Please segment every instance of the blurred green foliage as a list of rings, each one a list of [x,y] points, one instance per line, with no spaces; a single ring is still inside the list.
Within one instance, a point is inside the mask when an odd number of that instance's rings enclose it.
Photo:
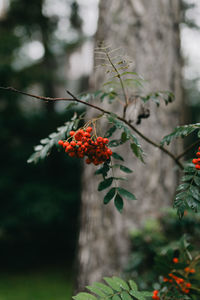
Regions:
[[[0,161],[1,167],[0,182],[0,263],[2,268],[10,266],[18,268],[24,266],[45,263],[63,263],[63,259],[70,261],[74,256],[77,230],[78,226],[77,221],[79,209],[81,167],[78,161],[67,158],[64,154],[53,151],[50,158],[38,165],[28,165],[26,161],[40,139],[45,137],[70,118],[73,112],[63,110],[63,113],[57,113],[54,104],[40,103],[13,93],[2,92],[0,96]],[[49,15],[45,11],[48,1],[40,0],[29,1],[23,0],[11,0],[7,9],[0,19],[0,86],[13,86],[21,90],[25,90],[33,87],[39,89],[41,94],[52,97],[56,96],[57,87],[66,85],[67,81],[61,77],[60,67],[68,58],[68,54],[80,44],[82,36],[78,4],[74,1],[66,1],[65,5],[69,12],[68,20],[69,24],[66,35],[72,31],[76,33],[75,38],[62,40],[58,36],[59,16]],[[27,47],[32,50],[34,41],[43,51],[38,59],[28,55]]]
[[[180,247],[180,238],[184,235],[191,244],[194,249],[198,250],[200,246],[200,242],[199,238],[200,232],[200,215],[188,212],[181,221],[177,217],[176,211],[167,209],[160,216],[158,220],[152,219],[147,220],[142,229],[134,230],[130,233],[132,242],[132,252],[129,261],[124,270],[125,277],[132,278],[136,281],[141,289],[158,289],[159,287],[156,283],[160,275],[155,266],[155,259],[160,255],[166,255],[169,250],[174,253],[174,257],[178,254],[178,250]]]
[[[36,271],[28,272],[23,272],[11,273],[7,272],[0,275],[0,299],[5,300],[56,300],[66,300],[71,299],[72,291],[72,281],[68,274],[64,270],[52,268],[44,268]]]

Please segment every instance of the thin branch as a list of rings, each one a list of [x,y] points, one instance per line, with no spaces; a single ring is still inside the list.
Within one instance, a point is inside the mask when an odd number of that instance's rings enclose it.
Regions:
[[[184,156],[192,149],[197,145],[200,144],[200,139],[199,139],[185,149],[183,152],[176,157],[178,160],[182,157]]]
[[[85,105],[102,112],[106,114],[111,114],[111,112],[93,104],[80,100],[69,91],[66,92],[73,98],[56,98],[40,96],[20,91],[12,87],[0,87],[0,89],[4,90],[11,91],[21,94],[31,97],[41,100],[46,101],[74,101]],[[117,115],[116,116],[117,119],[122,121],[141,137],[143,139],[150,144],[166,153],[167,155],[171,157],[180,168],[183,169],[183,165],[175,155],[165,148],[159,144],[156,143],[143,134],[131,124],[124,118]]]

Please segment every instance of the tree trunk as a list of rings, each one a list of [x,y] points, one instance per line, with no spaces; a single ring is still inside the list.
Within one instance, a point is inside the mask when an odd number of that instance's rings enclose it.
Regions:
[[[115,275],[121,272],[129,253],[129,232],[131,228],[139,226],[146,218],[158,216],[160,208],[171,205],[177,183],[178,173],[174,168],[174,161],[164,153],[139,138],[146,155],[145,165],[136,159],[125,144],[123,151],[126,155],[126,165],[130,166],[134,171],[133,175],[129,176],[129,188],[137,197],[137,201],[126,201],[122,215],[114,208],[112,202],[106,206],[102,203],[104,193],[97,191],[98,177],[94,175],[95,167],[85,166],[82,184],[82,206],[78,254],[79,269],[78,274],[78,289],[82,289],[86,285],[94,281],[101,280],[103,276]],[[159,143],[162,137],[171,132],[180,121],[181,102],[182,98],[181,91],[181,62],[179,50],[179,32],[180,0],[100,0],[100,8],[99,25],[96,37],[97,41],[106,41],[114,48],[123,47],[128,55],[134,62],[134,70],[148,80],[148,86],[144,92],[169,90],[174,92],[176,100],[166,108],[163,104],[159,109],[154,103],[150,105],[151,116],[137,127],[141,132]],[[101,75],[95,88],[99,88],[102,81]],[[128,113],[134,115],[134,111]],[[172,151],[176,152],[176,147]]]

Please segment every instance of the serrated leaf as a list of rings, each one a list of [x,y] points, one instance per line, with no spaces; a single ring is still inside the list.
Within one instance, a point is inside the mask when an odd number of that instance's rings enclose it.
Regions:
[[[117,193],[115,197],[114,202],[115,206],[120,213],[122,212],[123,208],[123,200],[121,196]]]
[[[122,279],[116,276],[114,276],[112,277],[117,284],[122,288],[125,290],[129,291],[129,287],[127,283]]]
[[[162,139],[161,144],[162,145],[166,144],[169,145],[171,141],[175,138],[182,137],[182,138],[187,136],[196,130],[200,128],[200,123],[195,123],[197,124],[192,124],[181,126],[176,127],[173,132],[168,135],[167,135]]]
[[[98,299],[94,296],[88,293],[82,292],[78,294],[77,295],[72,297],[73,299],[78,300],[96,300]]]
[[[136,199],[135,195],[123,188],[119,187],[117,189],[119,194],[129,200],[136,200]]]
[[[193,175],[186,175],[182,177],[181,180],[181,181],[185,181],[183,182],[191,180],[193,177]]]
[[[135,157],[138,157],[143,163],[144,161],[142,153],[140,146],[139,148],[138,145],[136,143],[132,143],[130,144],[132,152],[137,156]]]
[[[196,182],[196,185],[200,187],[200,177],[198,176],[194,176],[194,179],[193,177],[195,184]]]
[[[119,295],[114,295],[112,298],[112,300],[121,300],[121,297],[117,296]]]
[[[129,284],[132,290],[136,290],[137,292],[138,288],[137,285],[133,280],[129,280]]]
[[[121,139],[117,140],[113,140],[109,141],[109,145],[108,143],[109,147],[116,147],[122,144],[122,143]]]
[[[113,198],[114,197],[116,192],[116,188],[111,188],[107,194],[105,195],[104,200],[104,204],[108,204]]]
[[[121,299],[124,300],[132,300],[132,298],[127,292],[123,291],[121,294]]]
[[[98,288],[94,286],[87,286],[86,288],[93,293],[101,297],[105,298],[106,294],[103,292]]]
[[[141,293],[142,296],[147,297],[152,297],[153,296],[153,292],[143,291]]]
[[[43,139],[41,139],[40,142],[42,144],[47,144],[50,140],[47,138]]]
[[[114,290],[118,292],[122,291],[121,290],[120,286],[111,278],[107,277],[102,278],[109,284],[107,285],[111,285],[109,286]]]
[[[97,287],[102,290],[102,291],[108,295],[112,295],[114,293],[112,289],[108,286],[102,283],[96,282],[95,283],[94,281],[93,286]]]
[[[36,145],[38,146],[34,146],[34,151],[40,151],[44,148],[43,147],[42,145]]]
[[[124,161],[123,157],[118,154],[119,153],[113,152],[112,156],[116,159],[119,160]]]
[[[193,197],[194,198],[199,201],[200,201],[200,195],[199,188],[197,186],[191,185],[189,189],[189,190],[191,193]]]
[[[111,177],[104,180],[105,181],[100,182],[98,187],[98,191],[101,191],[107,188],[111,185],[113,181],[113,177]]]
[[[133,290],[132,289],[129,293],[137,299],[140,300],[145,300],[145,296],[143,296],[141,292]]]
[[[122,165],[120,165],[120,170],[126,173],[132,173],[133,171],[127,167]]]
[[[106,138],[110,138],[115,131],[116,131],[117,127],[116,126],[113,126],[106,132],[105,136]]]
[[[181,191],[186,189],[191,185],[188,183],[182,183],[184,184],[180,184],[177,189],[177,191]]]

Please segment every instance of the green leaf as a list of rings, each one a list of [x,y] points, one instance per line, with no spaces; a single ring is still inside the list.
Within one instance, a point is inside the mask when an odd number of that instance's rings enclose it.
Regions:
[[[115,206],[120,213],[122,212],[123,208],[123,200],[121,196],[117,193],[115,197],[114,202]]]
[[[135,143],[131,143],[131,146],[130,144],[132,152],[137,156],[135,157],[137,157],[143,162],[144,162],[143,155],[141,148]]]
[[[120,286],[111,278],[107,277],[104,277],[104,280],[109,284],[112,289],[118,292],[122,291],[121,290]]]
[[[121,300],[121,299],[118,295],[114,295],[112,298],[112,300]]]
[[[136,290],[137,292],[138,288],[137,285],[133,280],[129,280],[129,284],[132,290]]]
[[[169,145],[171,141],[175,138],[182,137],[182,138],[187,136],[189,135],[197,129],[200,129],[200,123],[195,123],[197,124],[192,124],[181,126],[176,127],[172,133],[164,137],[161,142],[161,145],[165,145],[163,144],[167,143],[165,144]]]
[[[129,200],[136,200],[136,199],[135,195],[123,188],[118,187],[117,189],[119,194]]]
[[[134,290],[131,290],[129,293],[137,299],[140,300],[145,300],[145,296],[142,295],[142,293]]]
[[[116,126],[113,126],[106,132],[105,136],[106,138],[110,138],[115,131],[116,131],[117,127]]]
[[[93,286],[98,288],[102,290],[102,291],[108,295],[112,295],[114,293],[112,289],[106,285],[102,283],[96,282],[95,283],[94,281]]]
[[[123,291],[121,294],[121,296],[122,300],[132,300],[132,298],[127,292]]]
[[[111,185],[113,181],[113,177],[111,177],[104,180],[105,181],[100,182],[98,187],[98,191],[101,191],[107,188]]]
[[[122,165],[120,165],[120,170],[126,173],[132,173],[133,171],[127,167]]]
[[[147,297],[152,297],[153,296],[153,292],[143,291],[141,293],[142,296]]]
[[[101,297],[104,297],[105,299],[106,294],[103,292],[98,288],[94,286],[87,286],[86,288],[92,292],[93,293]]]
[[[118,154],[119,153],[113,152],[112,156],[116,159],[119,160],[124,161],[123,157]]]
[[[105,195],[104,200],[104,204],[108,204],[113,198],[114,197],[116,192],[116,188],[111,188],[107,194]]]
[[[122,144],[122,143],[121,139],[117,140],[113,140],[109,141],[109,145],[108,143],[109,147],[116,147]]]
[[[129,287],[127,283],[122,279],[118,277],[114,276],[115,277],[112,277],[117,284],[123,289],[129,291]]]
[[[94,296],[88,293],[82,292],[73,297],[72,298],[76,300],[96,300],[98,299]]]
[[[198,176],[194,176],[194,181],[196,184],[196,185],[200,187],[200,177]]]

